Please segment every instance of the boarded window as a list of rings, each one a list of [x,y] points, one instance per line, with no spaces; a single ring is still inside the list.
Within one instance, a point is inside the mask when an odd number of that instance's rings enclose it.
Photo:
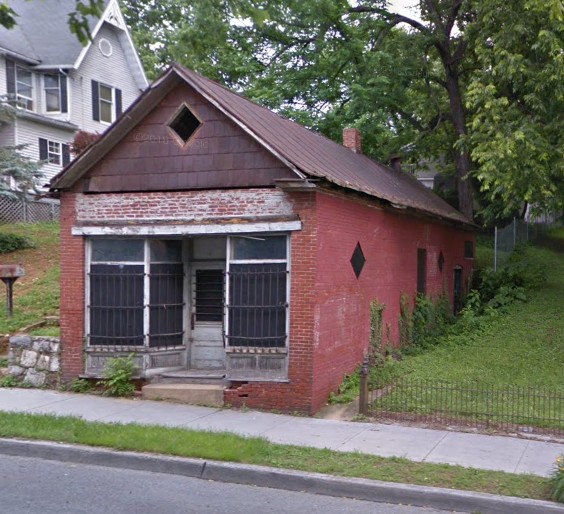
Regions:
[[[473,259],[474,257],[474,245],[473,241],[465,241],[464,244],[464,257],[467,259]]]
[[[426,249],[417,249],[417,294],[426,294],[426,267],[427,253]]]

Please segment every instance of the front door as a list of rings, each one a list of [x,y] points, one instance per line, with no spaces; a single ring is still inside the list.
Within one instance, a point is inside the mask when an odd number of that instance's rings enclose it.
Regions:
[[[203,263],[191,263],[191,291],[190,326],[191,330],[190,347],[190,368],[195,369],[225,369],[225,352],[223,340],[223,332],[225,285],[225,261],[212,261]]]

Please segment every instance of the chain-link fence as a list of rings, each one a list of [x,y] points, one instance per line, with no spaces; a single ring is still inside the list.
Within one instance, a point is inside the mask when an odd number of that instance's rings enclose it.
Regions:
[[[19,223],[32,223],[50,221],[58,221],[60,218],[60,206],[58,200],[44,198],[28,197],[22,200],[16,200],[0,196],[0,224]]]
[[[510,224],[503,228],[495,227],[494,240],[494,272],[506,262],[517,244],[529,241],[533,241],[542,235],[549,227],[554,226],[554,222],[546,223],[534,223],[514,218]]]

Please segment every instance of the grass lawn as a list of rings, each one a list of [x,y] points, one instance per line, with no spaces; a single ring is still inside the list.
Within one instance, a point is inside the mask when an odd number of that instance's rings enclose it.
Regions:
[[[441,339],[435,348],[415,356],[409,356],[393,364],[399,374],[419,379],[437,379],[451,381],[484,382],[501,388],[511,385],[540,387],[564,393],[564,254],[544,247],[528,247],[523,256],[528,267],[545,267],[548,273],[548,280],[539,290],[527,292],[528,301],[512,303],[505,312],[483,322],[478,330],[470,334],[452,334]]]
[[[527,292],[527,301],[513,303],[492,315],[481,318],[478,326],[471,331],[460,329],[458,324],[445,336],[438,338],[435,346],[415,355],[406,355],[400,360],[389,360],[384,368],[373,368],[371,380],[376,384],[394,384],[387,394],[377,399],[373,406],[376,411],[427,414],[441,413],[445,418],[460,419],[471,418],[480,421],[503,422],[564,430],[564,319],[562,308],[564,296],[564,230],[552,232],[552,237],[545,241],[548,246],[528,246],[521,257],[528,270],[544,269],[548,280],[539,289]],[[451,386],[460,390],[455,393],[450,392]]]
[[[247,438],[225,433],[214,433],[175,428],[88,422],[77,418],[0,412],[0,437],[13,437],[54,441],[127,450],[268,466],[348,477],[354,477],[441,487],[544,500],[549,500],[549,480],[541,477],[479,470],[447,465],[413,462],[400,458],[385,458],[357,453],[345,453],[328,450],[275,444],[260,438]]]
[[[45,316],[58,316],[59,304],[59,278],[60,274],[59,259],[59,223],[38,223],[34,224],[18,224],[0,225],[0,233],[12,233],[30,238],[36,247],[0,255],[0,264],[23,264],[27,276],[18,279],[14,286],[14,315],[12,319],[7,319],[5,301],[5,294],[0,295],[0,334],[12,333],[24,327],[43,320]],[[58,329],[51,327],[41,331],[43,335],[58,335]]]

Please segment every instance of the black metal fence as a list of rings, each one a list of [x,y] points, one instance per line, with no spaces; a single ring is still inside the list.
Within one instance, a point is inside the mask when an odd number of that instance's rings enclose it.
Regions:
[[[549,434],[564,438],[564,392],[531,387],[513,385],[501,388],[491,384],[466,382],[455,383],[437,380],[421,380],[403,377],[387,384],[368,384],[368,377],[362,377],[361,388],[367,390],[361,396],[366,398],[366,405],[360,405],[360,412],[382,420],[423,423],[432,425],[453,426],[518,433]]]

